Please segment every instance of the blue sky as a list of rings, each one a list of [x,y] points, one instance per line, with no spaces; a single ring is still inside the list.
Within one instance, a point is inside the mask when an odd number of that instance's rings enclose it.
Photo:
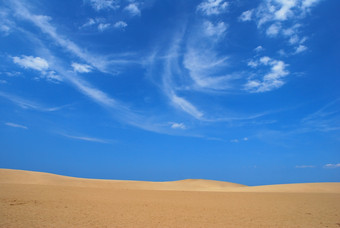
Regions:
[[[41,171],[80,177],[160,181],[194,178],[216,179],[251,185],[305,182],[340,181],[340,30],[339,1],[328,0],[95,0],[50,1],[44,0],[0,0],[0,167]]]

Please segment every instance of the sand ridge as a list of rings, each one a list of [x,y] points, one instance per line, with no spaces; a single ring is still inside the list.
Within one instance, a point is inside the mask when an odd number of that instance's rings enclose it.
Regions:
[[[0,169],[0,183],[25,184],[56,185],[82,187],[95,187],[120,189],[147,190],[168,190],[191,191],[211,191],[234,192],[303,192],[326,193],[340,193],[340,183],[313,183],[291,184],[270,185],[256,186],[248,186],[240,184],[228,182],[202,179],[188,179],[176,181],[160,182],[136,181],[112,180],[91,179],[71,177],[47,173],[41,172],[4,169]]]

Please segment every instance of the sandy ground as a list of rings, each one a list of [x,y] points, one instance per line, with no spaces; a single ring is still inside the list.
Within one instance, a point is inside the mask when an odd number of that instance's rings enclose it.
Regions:
[[[0,169],[0,227],[143,227],[233,227],[237,228],[258,227],[287,227],[291,228],[304,227],[340,227],[340,183],[294,184],[250,187],[226,182],[203,180],[188,180],[156,183],[152,182],[124,181],[96,180],[75,178],[43,173],[24,171]]]

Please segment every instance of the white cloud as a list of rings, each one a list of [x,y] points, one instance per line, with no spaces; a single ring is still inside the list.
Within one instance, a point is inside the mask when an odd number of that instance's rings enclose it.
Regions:
[[[307,47],[303,45],[299,45],[296,49],[295,53],[297,54],[305,51],[308,49]]]
[[[123,9],[128,12],[129,12],[131,16],[140,16],[141,14],[141,12],[136,3],[132,3],[130,4]]]
[[[301,6],[303,11],[306,11],[304,12],[311,10],[309,9],[320,1],[321,0],[303,0],[302,2],[302,6]]]
[[[6,80],[2,80],[1,78],[0,83],[1,84],[7,84],[7,81]]]
[[[255,48],[254,51],[256,52],[260,52],[264,50],[265,49],[261,46],[259,46]]]
[[[116,28],[124,28],[128,26],[126,22],[122,21],[119,21],[115,23],[114,26]]]
[[[269,36],[275,36],[279,33],[281,28],[280,24],[273,24],[266,30],[266,34]]]
[[[205,34],[209,36],[213,36],[219,38],[224,35],[227,29],[227,25],[223,22],[218,22],[215,26],[212,22],[208,21],[205,21],[203,24]]]
[[[253,12],[252,17],[257,24],[259,29],[264,32],[270,37],[277,37],[281,35],[286,38],[287,38],[290,45],[301,45],[304,41],[299,36],[299,29],[302,25],[296,22],[304,18],[317,3],[322,0],[267,0],[261,2],[257,8],[244,12],[246,14],[240,16],[241,21],[247,21],[249,12]],[[302,49],[300,47],[299,51],[294,53],[295,54],[300,53]],[[242,20],[243,17],[246,20]]]
[[[171,123],[171,128],[176,129],[184,129],[182,130],[186,129],[186,128],[185,124],[181,123]]]
[[[116,0],[90,0],[90,3],[93,8],[98,11],[108,9],[114,9],[112,10],[119,8],[118,1]]]
[[[91,72],[93,68],[89,65],[85,64],[73,63],[70,65],[72,66],[74,71],[76,72],[83,73],[87,73]]]
[[[80,30],[82,28],[89,27],[96,24],[97,23],[97,19],[89,18],[87,22],[81,26],[80,25]]]
[[[227,8],[228,10],[229,3],[223,0],[205,0],[197,6],[197,10],[208,16],[211,15],[217,15],[226,12]]]
[[[22,74],[20,73],[22,72],[18,72],[14,71],[15,72],[5,72],[5,74],[9,77],[16,77]]]
[[[244,21],[250,21],[252,19],[253,11],[255,10],[248,10],[244,12],[240,15],[239,20]]]
[[[5,125],[16,128],[26,129],[27,131],[28,128],[26,126],[14,123],[8,122],[6,122]]]
[[[285,83],[282,79],[290,73],[286,70],[286,64],[282,61],[272,59],[266,56],[261,58],[259,58],[261,59],[255,63],[258,64],[254,67],[262,66],[260,65],[266,66],[270,66],[270,71],[266,74],[264,75],[262,79],[259,79],[249,78],[247,83],[245,85],[245,89],[250,92],[253,93],[265,92],[270,91],[276,89],[280,87]]]
[[[244,141],[248,141],[249,139],[246,137],[243,138]]]
[[[326,168],[340,168],[340,163],[336,163],[338,164],[327,164],[323,167]]]
[[[259,59],[259,62],[263,64],[264,65],[268,65],[272,60],[270,57],[266,56],[262,57]]]
[[[27,56],[23,55],[22,57],[18,57],[16,56],[12,58],[14,63],[15,63],[25,68],[32,69],[40,71],[46,71],[49,67],[49,66],[48,62],[44,59],[39,57]]]
[[[258,65],[258,61],[255,61],[251,60],[246,64],[249,66],[253,68],[256,68]]]
[[[78,28],[80,29],[89,28],[87,27],[92,27],[97,26],[95,27],[99,30],[98,31],[102,32],[110,28],[111,26],[111,24],[106,22],[106,19],[102,18],[89,18],[87,22]]]
[[[107,72],[107,66],[111,63],[104,58],[100,56],[93,55],[82,49],[77,45],[73,42],[65,38],[57,32],[56,28],[50,24],[51,18],[47,16],[41,15],[36,15],[29,12],[27,8],[20,1],[12,0],[14,12],[15,10],[15,15],[21,17],[21,18],[29,21],[35,25],[48,35],[59,45],[89,64],[95,67],[103,72]]]
[[[13,62],[26,69],[33,69],[39,71],[41,73],[39,77],[35,77],[35,79],[39,79],[38,80],[42,78],[54,83],[58,83],[62,81],[63,81],[62,77],[58,75],[53,71],[49,70],[49,66],[48,62],[44,58],[29,56],[22,55],[21,57],[12,57],[13,61]]]
[[[296,165],[295,168],[302,168],[300,169],[309,168],[315,168],[315,166],[313,165]]]
[[[289,42],[292,46],[293,45],[299,42],[299,37],[297,35],[293,35],[289,38]]]
[[[40,78],[43,78],[50,82],[57,83],[61,82],[62,80],[63,82],[63,78],[54,71],[48,71],[48,72],[41,74]]]
[[[315,4],[321,0],[266,0],[261,3],[255,10],[255,14],[257,19],[260,26],[265,23],[276,21],[284,21],[295,18],[303,18],[313,5],[317,5]]]
[[[109,23],[99,23],[98,26],[98,30],[102,32],[110,27],[112,25]]]
[[[231,140],[230,141],[230,142],[235,143],[239,143],[239,140],[237,139],[233,139]]]
[[[44,58],[47,59],[50,65],[49,68],[62,76],[64,80],[72,85],[76,89],[94,102],[105,107],[115,118],[128,124],[147,130],[157,132],[170,132],[168,125],[165,130],[161,129],[160,124],[155,124],[151,122],[152,117],[148,116],[143,116],[139,113],[135,112],[121,102],[117,101],[105,92],[97,88],[90,83],[75,74],[75,72],[70,71],[68,66],[63,64],[64,61],[53,55],[49,49],[45,46],[39,36],[35,36],[32,34],[31,38],[36,42],[37,46],[35,49],[40,53],[44,53]],[[141,62],[124,58],[131,58],[131,53],[113,56],[123,56],[124,59],[112,59],[112,55],[108,56],[94,55],[90,53],[84,48],[80,47],[58,31],[57,27],[53,26],[51,18],[47,16],[37,15],[32,13],[27,9],[35,7],[29,7],[29,1],[11,0],[9,4],[13,14],[18,19],[30,22],[39,29],[53,41],[55,41],[51,43],[55,44],[64,51],[68,51],[75,57],[100,71],[105,73],[116,72],[113,66],[120,64],[140,63]],[[17,103],[19,105],[26,106],[26,108],[41,108],[33,104],[22,102],[16,99],[12,101]],[[30,33],[26,27],[21,28],[25,32]],[[182,106],[186,108],[186,103],[182,102]],[[190,107],[190,102],[186,102]]]

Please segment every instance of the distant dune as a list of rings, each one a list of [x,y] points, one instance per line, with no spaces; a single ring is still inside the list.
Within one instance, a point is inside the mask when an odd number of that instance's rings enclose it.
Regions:
[[[0,169],[0,227],[251,227],[340,227],[340,183],[317,183],[272,185],[251,187],[234,183],[210,180],[193,179],[165,182],[128,181],[116,180],[101,180],[70,177],[38,172]]]
[[[340,183],[314,183],[292,184],[273,185],[255,186],[250,187],[245,185],[228,182],[200,179],[188,179],[176,181],[162,182],[133,181],[113,180],[109,180],[91,179],[70,177],[40,172],[18,170],[0,169],[0,183],[23,184],[57,185],[64,186],[107,188],[121,189],[160,190],[198,191],[212,191],[235,192],[303,192],[326,193],[340,193]]]

